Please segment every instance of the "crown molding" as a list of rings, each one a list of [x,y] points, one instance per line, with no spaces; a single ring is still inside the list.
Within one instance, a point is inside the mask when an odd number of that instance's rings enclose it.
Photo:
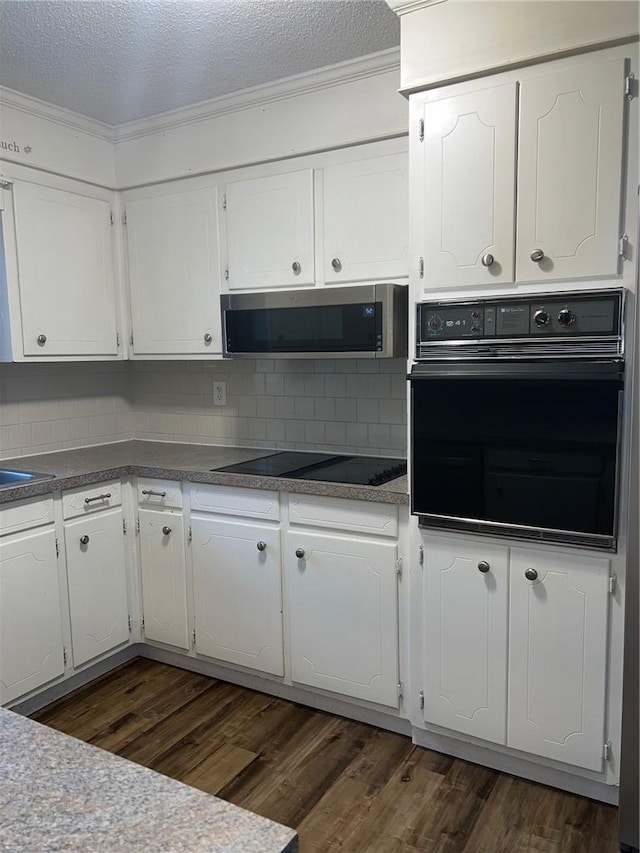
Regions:
[[[399,16],[401,16],[430,6],[437,5],[443,2],[447,2],[447,0],[386,0],[387,5]]]
[[[122,142],[240,111],[342,85],[400,70],[400,48],[393,48],[363,57],[347,61],[269,83],[246,89],[223,96],[123,124],[113,128],[113,137],[116,142]]]
[[[0,109],[7,107],[69,128],[101,139],[112,143],[114,139],[114,128],[104,123],[67,109],[38,99],[5,87],[0,86]]]

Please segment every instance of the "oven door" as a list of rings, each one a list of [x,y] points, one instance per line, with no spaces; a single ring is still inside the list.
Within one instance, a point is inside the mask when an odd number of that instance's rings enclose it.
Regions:
[[[615,550],[616,534],[618,464],[624,365],[617,361],[560,361],[520,362],[479,362],[420,363],[411,372],[411,484],[412,510],[422,526],[450,530],[455,529]]]

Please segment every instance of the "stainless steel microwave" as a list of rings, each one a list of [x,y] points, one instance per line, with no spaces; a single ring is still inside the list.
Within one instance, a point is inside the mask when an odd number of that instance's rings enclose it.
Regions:
[[[346,287],[322,287],[289,291],[221,295],[221,304],[224,356],[230,358],[242,357],[359,358],[407,357],[408,307],[407,286],[389,283]]]

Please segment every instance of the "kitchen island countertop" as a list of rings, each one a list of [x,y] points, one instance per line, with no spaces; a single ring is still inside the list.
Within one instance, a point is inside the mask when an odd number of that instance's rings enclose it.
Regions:
[[[56,479],[36,482],[0,489],[0,503],[18,500],[128,476],[138,476],[261,489],[267,489],[396,504],[408,504],[407,476],[403,476],[381,486],[371,486],[259,476],[209,470],[254,459],[278,451],[273,449],[132,440],[2,460],[0,467],[18,471],[34,470],[53,474]]]
[[[188,853],[296,853],[298,845],[295,831],[129,761],[0,707],[0,850],[9,853],[63,851],[101,852]]]

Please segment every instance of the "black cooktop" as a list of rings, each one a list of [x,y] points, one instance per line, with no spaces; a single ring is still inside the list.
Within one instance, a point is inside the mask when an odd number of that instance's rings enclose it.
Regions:
[[[271,454],[248,461],[211,470],[235,473],[333,482],[360,485],[381,485],[405,474],[407,470],[406,460],[394,458],[340,455],[285,451]]]

